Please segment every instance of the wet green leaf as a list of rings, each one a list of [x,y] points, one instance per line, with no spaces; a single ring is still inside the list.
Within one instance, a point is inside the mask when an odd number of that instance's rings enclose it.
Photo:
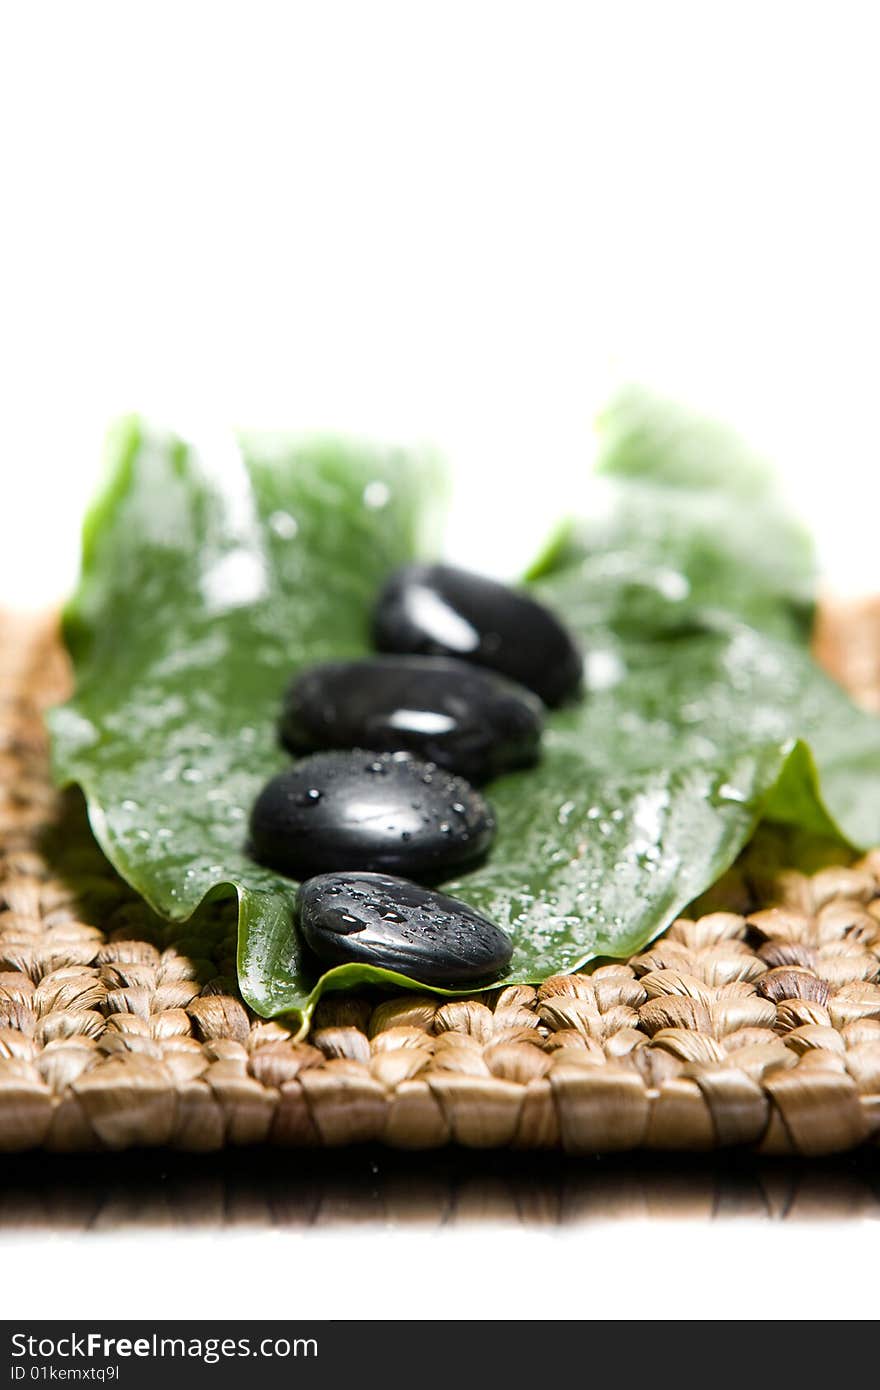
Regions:
[[[807,650],[812,574],[811,547],[778,505],[763,469],[724,436],[642,396],[627,396],[605,419],[603,514],[561,530],[532,573],[533,590],[579,634],[586,651],[587,698],[550,716],[541,764],[499,779],[487,789],[499,816],[499,837],[487,863],[446,887],[506,926],[516,943],[508,979],[533,982],[601,955],[624,955],[644,945],[730,865],[763,817],[862,845],[880,842],[880,722],[862,713],[816,668]],[[274,738],[280,692],[294,669],[314,661],[366,652],[368,611],[384,574],[425,546],[425,522],[437,519],[438,478],[432,468],[359,450],[251,438],[198,451],[129,422],[115,439],[110,482],[87,523],[82,580],[65,625],[77,672],[77,695],[51,717],[58,777],[83,785],[95,834],[112,862],[158,911],[171,918],[187,918],[206,895],[237,891],[242,994],[263,1015],[294,1011],[307,1019],[319,992],[371,982],[412,986],[405,978],[361,966],[336,967],[319,980],[295,943],[290,914],[294,885],[252,863],[245,849],[246,813],[263,780],[286,762]]]

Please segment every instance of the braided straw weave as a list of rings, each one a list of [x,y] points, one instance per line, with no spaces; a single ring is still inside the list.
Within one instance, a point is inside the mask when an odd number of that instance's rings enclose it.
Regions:
[[[153,916],[112,871],[91,838],[78,794],[58,795],[49,783],[42,709],[65,693],[69,677],[52,623],[6,619],[0,625],[0,1151],[43,1147],[60,1152],[156,1145],[203,1151],[234,1145],[338,1146],[371,1140],[410,1150],[458,1145],[596,1153],[630,1149],[699,1150],[742,1145],[769,1154],[824,1154],[872,1141],[880,1125],[880,850],[851,865],[827,856],[809,872],[784,867],[784,844],[770,833],[760,836],[691,919],[680,919],[641,956],[584,973],[447,1003],[423,995],[356,997],[332,994],[320,1003],[308,1042],[296,1042],[285,1025],[249,1015],[234,988],[234,918],[223,904],[189,924],[172,926]],[[869,694],[869,659],[845,660],[858,645],[854,633],[836,667]],[[835,627],[824,624],[822,651],[833,650]]]

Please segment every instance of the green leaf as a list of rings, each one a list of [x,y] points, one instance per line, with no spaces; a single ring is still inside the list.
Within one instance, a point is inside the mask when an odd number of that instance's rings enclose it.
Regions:
[[[201,452],[131,420],[111,435],[107,482],[85,523],[81,585],[65,614],[64,632],[76,667],[76,696],[50,715],[56,776],[83,786],[95,836],[113,864],[158,913],[186,920],[205,897],[237,892],[239,901],[241,986],[246,999],[266,1016],[302,1003],[309,993],[291,923],[292,884],[255,864],[244,850],[249,807],[262,782],[289,760],[277,745],[276,726],[281,693],[293,670],[305,662],[362,654],[368,643],[368,616],[377,587],[390,570],[426,547],[426,520],[436,521],[442,481],[435,466],[329,442],[298,447],[271,437],[211,441]]]
[[[696,611],[721,609],[760,629],[806,644],[812,627],[815,563],[809,535],[784,509],[770,471],[735,435],[672,404],[641,391],[623,392],[600,419],[600,457],[591,515],[559,531],[529,574],[536,579],[578,564],[582,578],[580,606],[584,622],[600,621],[640,636],[670,625],[679,628]]]
[[[642,946],[729,867],[763,818],[862,846],[880,841],[880,723],[853,708],[844,693],[815,667],[805,646],[813,556],[801,532],[787,521],[761,468],[747,456],[733,476],[740,446],[724,443],[727,472],[714,472],[715,434],[681,416],[656,402],[629,395],[605,419],[603,516],[562,528],[532,571],[532,587],[584,640],[587,698],[550,715],[541,763],[491,784],[500,833],[488,862],[445,888],[494,917],[515,939],[510,981],[536,981],[601,955],[626,955]],[[313,661],[366,652],[368,611],[385,573],[425,547],[425,520],[437,517],[438,477],[430,468],[357,450],[251,438],[199,452],[130,422],[115,437],[110,481],[86,524],[83,577],[65,625],[78,676],[76,696],[51,716],[57,775],[83,785],[95,834],[117,869],[165,916],[185,920],[206,896],[236,892],[239,900],[239,973],[243,995],[260,1014],[299,1013],[306,1022],[321,991],[377,983],[414,988],[406,978],[363,966],[338,967],[317,978],[300,954],[290,922],[294,884],[252,864],[244,849],[246,813],[263,780],[286,761],[274,740],[279,696],[293,669]]]

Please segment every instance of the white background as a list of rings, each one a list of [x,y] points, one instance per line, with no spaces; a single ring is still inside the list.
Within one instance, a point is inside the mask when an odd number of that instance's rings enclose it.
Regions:
[[[593,412],[616,382],[637,377],[729,416],[778,461],[792,494],[817,531],[829,580],[838,590],[878,590],[878,326],[880,319],[876,5],[843,3],[511,3],[239,3],[27,3],[0,10],[0,243],[0,601],[30,608],[56,599],[74,577],[77,521],[95,477],[102,429],[114,413],[137,407],[173,423],[284,425],[432,442],[450,459],[459,480],[450,544],[460,558],[512,573],[576,495],[590,455]],[[722,1286],[742,1292],[755,1273],[749,1238],[711,1231],[714,1282],[688,1285],[696,1315],[721,1304]],[[461,1238],[422,1236],[404,1266],[430,1260],[432,1313],[454,1309]],[[529,1240],[560,1288],[584,1266],[583,1242],[517,1233],[520,1272],[529,1268]],[[824,1229],[850,1294],[867,1268],[867,1248],[853,1226]],[[510,1317],[535,1284],[500,1278],[483,1282],[481,1310]],[[137,1266],[150,1288],[162,1287],[161,1241],[139,1240]],[[267,1281],[281,1279],[281,1246],[266,1238]],[[40,1268],[42,1315],[69,1311],[52,1305],[47,1263]],[[483,1267],[507,1247],[480,1232]],[[822,1313],[833,1315],[840,1284],[822,1283]],[[766,1252],[774,1233],[763,1230],[764,1270],[787,1265]]]
[[[877,379],[880,312],[876,5],[845,3],[677,3],[457,3],[187,3],[6,3],[0,11],[0,127],[2,138],[0,352],[1,600],[26,607],[53,600],[73,581],[78,518],[94,481],[104,425],[119,410],[142,409],[169,421],[285,425],[432,442],[448,457],[460,479],[450,541],[455,555],[514,573],[577,492],[590,456],[592,416],[615,382],[636,377],[727,415],[775,459],[820,539],[824,561],[838,590],[880,589],[876,512],[880,451]]]

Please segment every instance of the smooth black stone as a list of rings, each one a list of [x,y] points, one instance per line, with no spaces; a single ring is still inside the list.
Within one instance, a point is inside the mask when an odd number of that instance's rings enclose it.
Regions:
[[[337,870],[375,870],[433,882],[483,856],[494,838],[495,820],[489,804],[466,781],[404,752],[395,753],[352,750],[315,753],[272,778],[257,797],[250,817],[250,848],[256,859],[298,880]]]
[[[483,781],[509,768],[530,764],[536,757],[543,724],[543,706],[530,691],[490,671],[444,657],[388,656],[357,661],[320,664],[298,676],[286,693],[281,722],[282,742],[295,753],[331,748],[364,747],[390,751],[404,749],[474,781]]]
[[[395,572],[383,587],[374,612],[373,633],[376,646],[386,652],[446,655],[492,668],[535,691],[547,704],[556,705],[579,688],[582,677],[582,657],[575,642],[554,614],[533,599],[494,580],[444,564],[422,565],[409,565]]]
[[[508,964],[512,951],[511,941],[499,927],[463,903],[449,896],[422,888],[402,878],[378,874],[337,873],[313,878],[299,889],[294,914],[304,940],[319,959],[328,964],[361,963],[392,969],[426,984],[455,986],[494,978]]]

